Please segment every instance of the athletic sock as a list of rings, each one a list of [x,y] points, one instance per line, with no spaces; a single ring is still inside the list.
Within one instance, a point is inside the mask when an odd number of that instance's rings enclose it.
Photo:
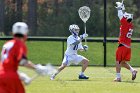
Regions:
[[[84,72],[80,72],[80,75],[84,75]]]
[[[128,64],[130,68],[130,69],[131,74],[134,70],[133,67],[132,67]]]
[[[130,65],[130,72],[132,73],[134,70]]]
[[[119,78],[121,78],[121,74],[120,73],[116,73],[116,77]]]

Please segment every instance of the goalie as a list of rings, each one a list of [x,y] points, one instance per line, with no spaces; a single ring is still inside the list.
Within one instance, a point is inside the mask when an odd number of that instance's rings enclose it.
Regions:
[[[133,23],[132,25],[133,18],[133,14],[132,14],[125,12],[125,8],[123,2],[122,3],[120,2],[116,2],[117,6],[116,9],[117,7],[118,12],[118,16],[120,20],[120,34],[118,42],[119,40],[119,45],[116,51],[116,79],[115,77],[114,81],[119,82],[121,82],[121,73],[120,75],[121,70],[121,66],[125,67],[126,68],[131,71],[132,75],[132,80],[135,80],[137,72],[137,70],[136,70],[129,65],[128,62],[129,60],[130,62],[131,56],[131,38],[133,30]]]
[[[81,41],[87,37],[89,35],[85,33],[79,37],[78,35],[80,30],[80,27],[79,29],[78,25],[73,24],[69,26],[69,31],[70,31],[72,35],[70,35],[67,39],[67,50],[65,51],[65,55],[63,61],[61,65],[58,69],[58,70],[55,74],[51,75],[53,76],[49,79],[54,80],[55,76],[67,66],[68,66],[73,63],[75,64],[79,64],[81,61],[82,65],[82,69],[80,74],[79,75],[79,79],[88,79],[89,77],[84,75],[84,71],[85,71],[88,65],[89,60],[86,58],[82,56],[77,54],[78,49],[79,50],[83,51],[83,50],[87,51],[88,50],[88,46],[86,45],[82,46],[82,45]]]

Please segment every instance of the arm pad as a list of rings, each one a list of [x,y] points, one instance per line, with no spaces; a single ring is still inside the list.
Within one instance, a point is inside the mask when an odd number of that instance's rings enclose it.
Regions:
[[[123,18],[124,14],[122,10],[118,10],[118,16],[120,20]]]

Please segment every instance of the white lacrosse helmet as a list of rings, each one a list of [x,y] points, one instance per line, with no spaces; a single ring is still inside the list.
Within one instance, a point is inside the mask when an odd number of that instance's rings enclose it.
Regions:
[[[27,35],[28,31],[28,25],[26,23],[22,22],[17,22],[13,25],[12,30],[13,35],[14,34],[18,34]]]
[[[69,31],[74,35],[78,36],[80,29],[78,26],[79,25],[73,24],[69,26]]]
[[[126,20],[131,19],[133,20],[133,14],[132,14],[125,12],[124,15],[125,19],[126,18],[128,19]]]

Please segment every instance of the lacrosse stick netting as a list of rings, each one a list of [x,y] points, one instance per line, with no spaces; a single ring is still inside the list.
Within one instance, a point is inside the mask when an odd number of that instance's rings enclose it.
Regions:
[[[85,6],[81,7],[80,7],[78,11],[79,15],[79,16],[84,23],[84,28],[86,34],[86,23],[87,21],[90,17],[90,11],[91,11],[89,7]],[[86,38],[85,40],[85,45],[86,43]]]

